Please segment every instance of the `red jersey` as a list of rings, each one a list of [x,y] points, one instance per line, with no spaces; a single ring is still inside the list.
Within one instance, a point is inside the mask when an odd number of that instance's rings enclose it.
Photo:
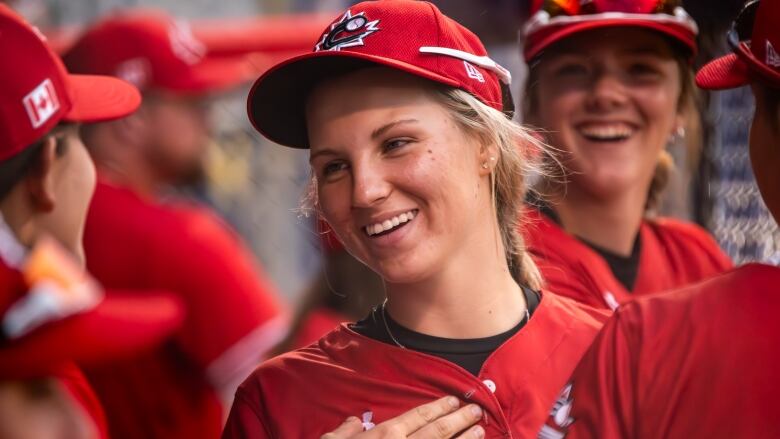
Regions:
[[[74,364],[69,364],[60,368],[53,376],[60,382],[88,416],[92,422],[99,439],[105,439],[109,437],[105,413],[97,396],[81,370]]]
[[[751,264],[681,290],[642,298],[620,308],[606,325],[577,369],[555,406],[539,438],[776,438],[780,437],[780,378],[780,268],[756,264]]]
[[[340,325],[340,323],[350,321],[351,319],[335,311],[323,306],[312,310],[304,318],[293,339],[293,349],[305,347],[313,343]]]
[[[539,430],[557,393],[591,342],[606,317],[606,313],[545,292],[529,323],[489,356],[477,377],[455,364],[441,358],[387,344],[358,334],[344,324],[324,337],[317,343],[300,350],[282,355],[264,363],[240,386],[223,435],[224,439],[255,438],[314,438],[332,430],[349,416],[363,417],[364,423],[380,423],[415,407],[446,395],[458,395],[463,400],[479,404],[486,411],[482,423],[487,432],[487,437],[531,437]]]
[[[225,412],[223,405],[241,380],[259,363],[264,352],[278,342],[283,333],[275,290],[236,236],[212,214],[203,209],[186,205],[164,205],[144,199],[130,190],[99,182],[88,215],[84,239],[89,271],[108,288],[141,290],[162,289],[177,293],[184,302],[187,313],[182,329],[163,347],[129,361],[86,371],[105,407],[113,438],[213,438],[219,436]]]
[[[638,296],[678,288],[722,272],[732,267],[731,261],[707,232],[696,225],[668,218],[649,219],[642,222],[639,233],[641,245],[637,275],[633,290],[629,291],[617,280],[604,258],[587,245],[568,233],[551,219],[534,208],[525,208],[524,219],[527,223],[523,231],[529,251],[536,262],[550,291],[598,308],[614,309]]]

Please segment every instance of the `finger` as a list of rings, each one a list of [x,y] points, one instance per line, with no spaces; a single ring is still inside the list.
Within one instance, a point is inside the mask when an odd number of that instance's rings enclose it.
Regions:
[[[404,435],[408,435],[433,422],[439,418],[456,410],[460,404],[459,400],[453,396],[449,396],[417,407],[405,413],[390,421],[393,425],[393,429]]]
[[[457,437],[456,439],[483,439],[485,436],[485,431],[481,426],[477,425],[470,428],[466,431]]]
[[[417,439],[439,439],[452,438],[459,432],[475,424],[482,419],[482,409],[476,405],[472,404],[460,409],[454,412],[441,417],[421,428],[410,437]]]
[[[324,434],[320,439],[347,439],[363,431],[363,426],[361,420],[356,417],[352,416],[344,421],[337,429],[331,432]]]

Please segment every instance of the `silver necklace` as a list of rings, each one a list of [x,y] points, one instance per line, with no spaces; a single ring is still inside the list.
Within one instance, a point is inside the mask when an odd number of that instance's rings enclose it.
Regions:
[[[403,345],[396,339],[391,331],[387,322],[388,316],[386,309],[386,305],[388,300],[386,297],[382,304],[381,310],[382,314],[382,318],[384,326],[388,335],[397,346],[403,349],[407,348]]]
[[[388,314],[386,310],[386,305],[388,300],[386,297],[381,306],[382,320],[387,334],[395,344],[402,349],[406,349],[406,347],[397,340],[390,329],[388,323]],[[530,313],[526,305],[524,320],[526,324],[530,319]]]

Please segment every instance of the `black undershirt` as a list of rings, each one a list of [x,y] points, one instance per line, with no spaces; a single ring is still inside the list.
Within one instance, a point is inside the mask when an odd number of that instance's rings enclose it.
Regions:
[[[501,334],[485,338],[471,339],[453,339],[437,337],[415,332],[400,325],[390,318],[388,314],[384,314],[388,316],[387,325],[395,338],[400,344],[409,349],[442,358],[453,363],[478,376],[483,364],[495,350],[520,330],[528,322],[525,317],[513,328]],[[366,318],[352,325],[351,329],[360,334],[391,345],[397,345],[388,333],[383,320],[382,306],[376,306]],[[540,302],[539,294],[523,286],[522,290],[528,305],[529,316],[533,314]]]
[[[625,287],[628,292],[632,291],[634,287],[638,273],[641,248],[641,242],[640,235],[637,234],[630,255],[626,257],[612,252],[575,235],[577,239],[597,253],[606,261],[612,273],[619,282]],[[538,199],[534,199],[532,205],[535,207],[543,214],[560,226],[562,225],[559,217],[555,211],[545,202]]]

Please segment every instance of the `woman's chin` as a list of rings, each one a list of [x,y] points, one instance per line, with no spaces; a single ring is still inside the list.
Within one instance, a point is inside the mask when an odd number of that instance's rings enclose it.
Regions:
[[[426,278],[426,271],[421,269],[422,266],[410,263],[408,261],[391,261],[381,262],[371,268],[380,275],[386,283],[393,284],[411,284],[419,282]]]

